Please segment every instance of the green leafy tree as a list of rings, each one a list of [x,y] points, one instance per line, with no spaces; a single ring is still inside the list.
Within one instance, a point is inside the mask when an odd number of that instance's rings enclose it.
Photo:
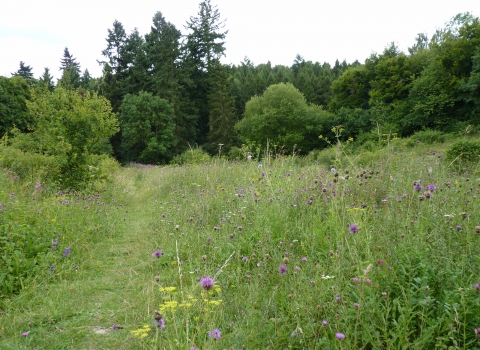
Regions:
[[[307,103],[303,94],[290,83],[282,83],[272,85],[266,89],[262,96],[254,96],[247,104],[245,109],[244,118],[236,124],[235,128],[244,140],[251,141],[264,146],[268,141],[272,144],[284,147],[288,151],[292,150],[296,146],[304,151],[308,151],[314,148],[318,143],[318,137],[322,132],[322,114],[329,113],[323,111],[320,107],[314,106],[310,107]]]
[[[175,139],[174,132],[175,128],[174,119],[174,112],[168,101],[152,94],[147,92],[141,92],[137,95],[127,94],[122,102],[120,115],[122,134],[122,146],[125,156],[125,161],[137,161],[152,164],[161,164],[168,163],[172,156],[172,149],[175,144]]]
[[[235,105],[235,100],[231,93],[232,87],[230,82],[227,68],[217,61],[212,68],[210,77],[211,81],[211,87],[208,99],[208,103],[210,114],[209,124],[210,128],[208,138],[211,144],[212,151],[220,144],[224,146],[224,151],[227,152],[235,143],[237,138],[234,127],[236,122]]]
[[[333,81],[331,86],[333,94],[332,99],[329,104],[329,109],[334,111],[343,107],[346,108],[360,108],[367,109],[369,101],[370,81],[372,78],[372,72],[364,65],[361,66],[348,68],[337,80]]]
[[[66,188],[79,188],[87,183],[91,175],[91,163],[93,155],[107,154],[111,153],[111,146],[108,139],[118,130],[118,121],[112,112],[110,104],[106,99],[88,91],[81,94],[74,90],[66,89],[60,86],[52,92],[46,91],[34,98],[28,105],[37,122],[34,132],[30,133],[31,142],[27,143],[29,147],[26,151],[56,156],[60,170],[59,177],[53,180],[59,183]]]
[[[26,81],[20,76],[15,76],[11,78],[8,78],[0,76],[0,137],[15,127],[24,132],[29,131],[35,124],[35,120],[33,116],[30,112],[27,106],[27,101],[31,100],[31,95],[30,88]]]

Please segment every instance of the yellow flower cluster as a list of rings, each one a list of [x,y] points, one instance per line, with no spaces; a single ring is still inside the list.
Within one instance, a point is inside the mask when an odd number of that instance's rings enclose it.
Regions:
[[[143,328],[142,328],[135,330],[130,331],[133,335],[142,339],[148,336],[148,334],[151,330],[151,327],[148,325],[144,325]]]

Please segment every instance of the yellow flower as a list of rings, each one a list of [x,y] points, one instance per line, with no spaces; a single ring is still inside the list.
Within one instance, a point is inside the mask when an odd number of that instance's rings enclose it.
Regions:
[[[207,303],[211,304],[215,306],[218,306],[223,300],[212,300]]]
[[[180,307],[190,307],[194,304],[190,303],[182,303],[177,305]]]
[[[175,288],[177,287],[170,286],[172,287],[166,287],[158,289],[161,291],[159,292],[172,292],[177,289]]]

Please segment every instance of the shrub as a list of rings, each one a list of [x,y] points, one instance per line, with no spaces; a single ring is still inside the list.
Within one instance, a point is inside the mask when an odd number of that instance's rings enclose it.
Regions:
[[[191,148],[183,152],[182,154],[175,156],[171,162],[171,164],[185,165],[190,164],[203,164],[209,162],[211,158],[206,151],[200,148]]]
[[[454,161],[460,160],[461,161],[465,161],[469,162],[474,161],[480,161],[480,141],[475,141],[464,140],[453,143],[447,151],[447,159]]]
[[[417,140],[418,140],[423,143],[427,144],[440,143],[444,143],[446,139],[446,135],[441,132],[441,131],[429,129],[425,129],[425,130],[415,132],[411,137],[412,139]]]

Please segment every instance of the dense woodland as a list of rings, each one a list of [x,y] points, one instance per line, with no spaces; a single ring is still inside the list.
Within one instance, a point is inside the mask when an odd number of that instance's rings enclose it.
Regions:
[[[99,61],[103,68],[103,76],[93,78],[66,47],[60,62],[62,77],[55,83],[48,67],[38,79],[33,76],[31,67],[23,61],[11,77],[0,77],[0,133],[21,140],[11,143],[18,148],[48,155],[63,147],[58,139],[67,140],[80,130],[86,135],[70,148],[61,151],[77,155],[82,147],[90,147],[90,154],[112,154],[123,164],[131,161],[153,164],[166,164],[190,147],[200,146],[211,154],[218,154],[220,143],[224,155],[234,154],[242,144],[264,146],[267,142],[286,153],[297,152],[304,154],[314,149],[323,149],[334,136],[332,128],[342,125],[342,138],[352,138],[360,144],[379,134],[407,136],[426,128],[449,132],[465,129],[469,125],[480,125],[480,20],[468,13],[458,15],[430,37],[420,33],[406,53],[399,50],[394,43],[387,45],[383,52],[373,54],[363,62],[337,62],[333,65],[305,60],[301,55],[295,57],[291,66],[272,66],[269,62],[256,65],[247,58],[237,65],[226,65],[221,63],[228,34],[218,8],[208,0],[199,3],[199,12],[187,21],[184,34],[159,13],[154,14],[150,32],[143,34],[135,30],[127,34],[121,22],[115,20],[106,37],[106,44]],[[52,130],[57,139],[40,143]],[[82,113],[86,115],[96,114],[95,119],[77,118]],[[90,136],[96,129],[99,139]]]

